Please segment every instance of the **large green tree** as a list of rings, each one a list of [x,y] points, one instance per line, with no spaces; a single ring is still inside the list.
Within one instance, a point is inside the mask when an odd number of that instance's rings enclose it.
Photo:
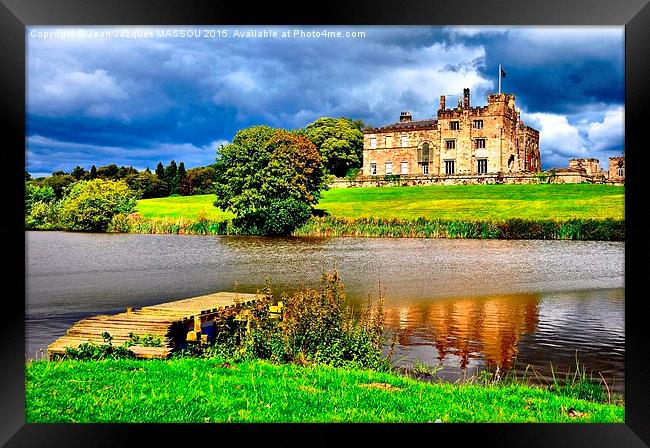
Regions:
[[[235,225],[245,232],[278,235],[288,234],[308,219],[311,212],[311,206],[319,200],[321,190],[325,188],[321,157],[317,149],[309,139],[295,133],[263,126],[255,126],[238,132],[231,143],[220,148],[215,166],[215,191],[217,198],[215,205],[223,210],[231,211],[236,214]]]
[[[305,129],[306,135],[317,147],[321,155],[324,165],[330,174],[340,177],[344,177],[350,169],[362,167],[363,139],[363,122],[359,120],[353,120],[346,118],[340,118],[322,117],[310,124]]]

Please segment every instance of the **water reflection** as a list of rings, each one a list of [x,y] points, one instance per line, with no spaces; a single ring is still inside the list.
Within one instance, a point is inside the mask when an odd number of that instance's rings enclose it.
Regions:
[[[406,304],[386,310],[386,320],[387,326],[396,330],[397,343],[401,346],[416,346],[424,344],[434,345],[437,354],[435,358],[442,364],[450,356],[460,369],[466,369],[472,360],[477,359],[483,361],[487,367],[511,368],[517,353],[517,344],[523,334],[535,332],[539,319],[539,310],[540,294],[522,294],[506,296],[472,297],[445,299],[411,305]]]
[[[597,379],[601,373],[617,393],[624,393],[624,289],[619,288],[608,290],[576,291],[572,292],[498,295],[479,297],[466,297],[395,303],[386,307],[386,325],[392,330],[397,343],[396,366],[408,367],[416,360],[443,367],[439,376],[451,380],[472,375],[485,368],[515,369],[522,373],[527,367],[534,367],[538,382],[551,381],[551,362],[556,371],[563,373],[576,368],[576,360],[592,371]]]

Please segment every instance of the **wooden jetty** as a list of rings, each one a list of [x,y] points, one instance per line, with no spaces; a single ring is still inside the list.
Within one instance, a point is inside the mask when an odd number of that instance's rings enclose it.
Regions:
[[[239,309],[255,302],[258,296],[254,294],[219,292],[211,294],[145,307],[136,310],[130,307],[125,312],[114,315],[99,315],[80,320],[67,330],[66,334],[48,346],[49,358],[64,355],[66,347],[76,348],[84,342],[104,343],[103,333],[108,332],[112,338],[112,343],[117,346],[131,340],[130,333],[139,336],[150,335],[161,338],[162,347],[149,347],[133,345],[128,348],[139,358],[168,358],[181,341],[202,341],[202,326],[214,320],[220,313],[231,308]]]

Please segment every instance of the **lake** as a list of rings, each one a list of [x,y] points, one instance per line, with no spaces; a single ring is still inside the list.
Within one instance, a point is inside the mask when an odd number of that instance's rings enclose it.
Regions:
[[[32,358],[63,334],[72,323],[89,315],[120,312],[127,306],[139,307],[219,291],[255,292],[270,277],[275,292],[292,291],[301,286],[316,286],[322,271],[338,269],[352,305],[361,306],[369,296],[377,298],[381,287],[385,300],[386,324],[397,342],[393,359],[398,366],[408,367],[417,359],[430,365],[442,365],[437,375],[451,381],[475,374],[484,367],[516,368],[521,374],[529,365],[528,376],[537,376],[541,382],[550,377],[550,363],[562,372],[575,367],[577,359],[599,378],[599,371],[615,392],[624,392],[624,243],[584,241],[403,239],[373,238],[281,238],[171,235],[100,234],[26,231],[26,357]]]

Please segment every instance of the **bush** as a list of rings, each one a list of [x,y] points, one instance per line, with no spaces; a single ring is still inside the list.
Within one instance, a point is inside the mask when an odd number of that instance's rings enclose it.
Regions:
[[[59,212],[60,207],[58,201],[48,202],[50,203],[38,201],[34,203],[31,207],[29,214],[25,218],[25,228],[30,229],[49,230],[60,229],[61,227]]]
[[[297,227],[301,226],[308,220],[311,215],[311,208],[309,205],[292,198],[273,201],[269,206],[254,213],[244,215],[237,218],[233,221],[235,225],[241,229],[243,233],[253,234],[274,235],[289,235]]]
[[[102,344],[98,344],[91,342],[86,342],[81,344],[76,348],[66,347],[64,357],[69,359],[88,360],[121,359],[135,359],[135,354],[128,349],[126,344],[121,346],[112,346],[112,338],[109,333],[105,332],[102,335],[104,341]]]
[[[382,358],[384,318],[382,300],[374,312],[370,300],[358,318],[345,303],[344,287],[337,273],[323,274],[320,289],[302,289],[290,296],[283,294],[281,298],[284,304],[281,318],[273,318],[268,308],[273,302],[273,295],[269,285],[260,293],[261,297],[250,311],[250,331],[246,333],[245,324],[236,320],[234,311],[227,311],[216,321],[214,344],[198,352],[203,356],[224,358],[235,361],[247,359],[265,359],[273,362],[316,363],[337,366],[348,366],[381,370],[388,370],[390,359]]]
[[[106,231],[114,216],[118,214],[129,214],[135,209],[136,201],[136,196],[124,181],[114,181],[98,179],[83,181],[75,183],[61,202],[61,220],[65,228],[69,230],[96,231]]]
[[[41,186],[37,185],[32,182],[25,182],[25,214],[26,216],[30,214],[34,204],[39,202],[47,204],[54,202],[56,199],[56,195],[54,190],[50,185]]]

